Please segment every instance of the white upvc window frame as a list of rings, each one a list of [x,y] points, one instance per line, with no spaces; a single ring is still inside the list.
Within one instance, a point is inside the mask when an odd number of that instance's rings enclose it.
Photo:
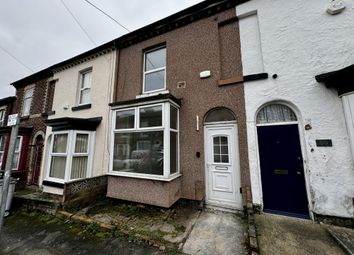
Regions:
[[[141,94],[153,94],[157,92],[164,91],[166,90],[166,75],[167,57],[167,50],[166,45],[165,45],[158,47],[144,52],[143,71],[143,93]],[[166,49],[165,60],[165,65],[164,67],[156,68],[152,70],[148,71],[146,71],[146,55],[153,52],[160,50],[162,49]],[[160,89],[147,91],[145,85],[146,75],[149,74],[161,71],[164,70],[164,87]]]
[[[76,180],[88,178],[92,176],[93,156],[95,136],[96,131],[72,130],[68,130],[64,131],[57,131],[52,133],[52,137],[50,143],[49,151],[48,156],[48,161],[46,169],[46,175],[45,180],[60,183],[64,183]],[[82,178],[72,179],[71,178],[72,162],[74,156],[88,156],[88,159],[86,176]],[[64,179],[57,178],[53,177],[50,177],[50,171],[52,158],[53,156],[66,157],[66,164],[65,168]],[[65,153],[53,153],[53,148],[55,137],[55,135],[59,135],[62,134],[67,134],[67,145]],[[77,134],[88,134],[88,144],[87,153],[75,153],[75,149],[76,137]]]
[[[5,122],[4,124],[5,118],[6,108],[0,108],[0,127],[5,126]]]
[[[0,150],[0,169],[1,171],[2,167],[3,156],[5,152],[6,140],[6,136],[4,135],[0,135],[0,144],[3,143],[3,150]]]
[[[214,135],[210,138],[212,138],[212,163],[214,164],[230,166],[231,164],[230,151],[230,147],[231,137],[228,135]],[[215,162],[215,160],[214,155],[215,157],[214,138],[216,137],[226,137],[227,139],[228,155],[227,153],[228,158],[228,162]],[[222,155],[226,155],[224,154],[219,154]]]
[[[112,121],[111,144],[110,164],[109,169],[109,174],[116,176],[122,176],[135,178],[168,181],[172,180],[180,176],[180,147],[179,140],[180,142],[179,125],[179,106],[170,100],[168,101],[152,103],[145,103],[141,105],[137,105],[133,107],[124,106],[120,108],[116,108],[112,110]],[[114,150],[115,134],[119,133],[150,132],[163,131],[163,175],[158,175],[115,171],[113,170]],[[162,126],[156,127],[145,127],[141,128],[139,127],[140,121],[140,109],[145,108],[153,107],[156,106],[162,106]],[[115,129],[116,119],[116,112],[130,110],[135,109],[135,118],[134,129]],[[177,133],[177,143],[178,147],[177,152],[177,169],[176,173],[170,174],[170,131]],[[170,109],[171,105],[177,109],[177,129],[170,129]]]
[[[14,167],[14,164],[12,164],[12,170],[15,171],[19,169],[19,168],[21,153],[23,138],[23,136],[18,136],[17,135],[16,142],[19,137],[20,140],[19,145],[17,150],[15,146],[15,149],[14,154],[18,154],[18,158],[16,163],[17,167]],[[12,163],[14,163],[13,161]]]
[[[29,116],[30,114],[32,104],[33,100],[34,92],[34,87],[29,87],[31,88],[26,88],[24,92],[24,96],[22,101],[22,105],[21,116]],[[27,95],[30,93],[31,91],[31,95]],[[30,102],[27,104],[28,100]]]
[[[77,103],[78,106],[90,104],[91,102],[91,91],[92,83],[93,71],[92,67],[88,68],[87,68],[79,72],[79,81]],[[89,74],[87,73],[91,73],[91,77],[90,82],[88,87],[83,87],[84,75]],[[84,90],[88,90],[89,92],[89,97],[88,102],[81,103],[82,96],[82,92],[86,91]]]

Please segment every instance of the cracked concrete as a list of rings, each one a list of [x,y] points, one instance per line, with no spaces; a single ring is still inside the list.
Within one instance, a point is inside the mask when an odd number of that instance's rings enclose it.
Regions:
[[[187,239],[183,247],[183,252],[188,254],[199,255],[197,254],[210,255],[244,255],[248,254],[246,243],[247,233],[245,219],[240,215],[233,213],[207,209],[202,212],[195,225],[191,233]]]

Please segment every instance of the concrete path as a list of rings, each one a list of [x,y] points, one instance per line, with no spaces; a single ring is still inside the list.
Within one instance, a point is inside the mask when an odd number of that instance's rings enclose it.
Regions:
[[[246,233],[246,222],[241,216],[231,213],[207,209],[202,212],[195,225],[191,233],[183,246],[183,252],[188,254],[195,255],[201,254],[204,255],[244,255],[248,254],[247,250],[246,241],[247,236]]]
[[[266,214],[259,215],[255,215],[255,220],[259,244],[260,254],[263,255],[312,255],[316,254],[325,255],[345,255],[344,251],[341,249],[328,233],[321,225],[309,220],[300,219],[276,215]]]

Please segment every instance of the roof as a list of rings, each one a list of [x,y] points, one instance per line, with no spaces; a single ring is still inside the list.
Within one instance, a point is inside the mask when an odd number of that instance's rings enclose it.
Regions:
[[[7,105],[14,102],[16,99],[16,97],[14,96],[9,96],[11,97],[1,98],[0,101],[0,106]]]
[[[17,88],[32,83],[41,79],[48,78],[53,75],[53,70],[60,67],[89,56],[108,48],[113,47],[120,49],[127,47],[150,38],[173,30],[213,15],[234,7],[239,4],[249,1],[250,0],[206,0],[181,11],[148,25],[124,35],[76,56],[53,65],[47,68],[12,83],[10,84]]]
[[[342,96],[342,95],[347,93],[354,92],[354,64],[338,70],[325,73],[315,76],[316,81],[325,83],[326,87],[332,87],[336,89],[337,89],[338,95],[338,96]]]

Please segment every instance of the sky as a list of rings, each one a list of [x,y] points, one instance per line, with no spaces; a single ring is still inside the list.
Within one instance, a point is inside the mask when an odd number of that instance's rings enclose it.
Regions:
[[[94,8],[84,0],[0,0],[1,5],[0,12],[0,98],[15,95],[15,89],[9,84],[31,74],[79,54],[125,34],[128,32]],[[135,30],[198,3],[203,0],[88,0],[103,10],[131,31]],[[91,39],[81,29],[64,5],[70,10]]]

